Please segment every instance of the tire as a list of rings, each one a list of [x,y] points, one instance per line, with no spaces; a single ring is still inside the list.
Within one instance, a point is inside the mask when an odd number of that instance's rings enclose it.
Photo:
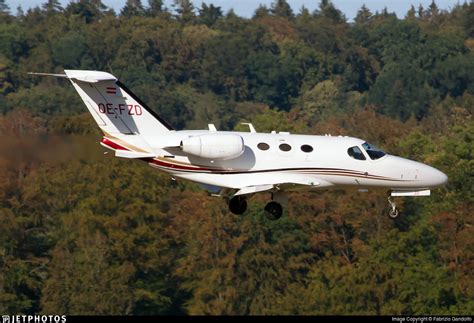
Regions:
[[[283,210],[282,206],[278,203],[274,201],[272,201],[267,204],[264,209],[266,218],[273,221],[279,219],[282,215]]]
[[[398,218],[400,214],[399,210],[397,208],[393,209],[394,208],[390,207],[387,212],[388,217],[393,220]]]
[[[245,198],[240,196],[234,196],[229,202],[229,209],[232,213],[237,215],[241,215],[246,211],[247,207],[247,202]]]

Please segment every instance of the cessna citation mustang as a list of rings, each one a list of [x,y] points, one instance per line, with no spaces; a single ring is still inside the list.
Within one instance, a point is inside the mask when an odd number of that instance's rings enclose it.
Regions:
[[[247,197],[258,192],[270,192],[272,199],[265,207],[265,214],[270,219],[278,219],[282,214],[282,205],[287,203],[286,191],[302,189],[323,189],[338,186],[353,186],[363,190],[372,187],[385,188],[390,191],[388,213],[391,218],[398,218],[399,212],[390,196],[430,196],[430,189],[447,183],[447,176],[439,170],[418,162],[390,155],[363,140],[345,136],[333,136],[295,135],[284,132],[258,133],[250,123],[248,132],[217,131],[211,123],[208,130],[186,130],[176,131],[156,114],[111,74],[99,71],[65,70],[63,74],[29,73],[37,75],[50,75],[64,77],[70,80],[103,133],[101,145],[114,151],[117,157],[142,160],[151,166],[168,173],[174,178],[180,178],[220,188],[229,199],[229,210],[235,214],[243,214],[247,207]]]

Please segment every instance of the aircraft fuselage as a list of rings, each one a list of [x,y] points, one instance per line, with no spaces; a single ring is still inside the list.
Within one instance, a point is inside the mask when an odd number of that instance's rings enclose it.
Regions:
[[[287,178],[289,183],[299,183],[308,187],[323,188],[337,185],[348,186],[355,186],[360,188],[381,187],[397,190],[421,190],[433,188],[444,184],[448,180],[445,174],[430,166],[411,160],[387,154],[374,160],[362,146],[366,141],[357,138],[342,136],[297,135],[285,133],[268,133],[230,132],[201,130],[187,131],[175,131],[165,135],[143,137],[158,157],[145,159],[152,166],[169,173],[173,176],[210,185],[235,189],[267,183],[271,184],[273,178]],[[244,144],[244,152],[238,157],[227,159],[209,159],[186,154],[179,149],[179,142],[189,137],[204,135],[218,136],[221,134],[232,134],[242,137]],[[349,155],[348,148],[357,147],[363,155],[357,159]],[[265,150],[258,147],[263,143]],[[127,142],[133,136],[127,135]]]

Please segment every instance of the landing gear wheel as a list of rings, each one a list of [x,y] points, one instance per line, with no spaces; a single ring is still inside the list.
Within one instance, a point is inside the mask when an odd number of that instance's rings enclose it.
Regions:
[[[273,221],[279,219],[282,215],[283,210],[282,205],[274,201],[271,201],[266,205],[264,209],[266,218]]]
[[[395,219],[399,217],[400,213],[398,209],[396,208],[396,204],[392,201],[390,196],[389,195],[388,200],[389,204],[388,211],[386,212],[390,219],[394,220]]]
[[[246,211],[247,207],[247,202],[245,198],[241,196],[234,196],[229,202],[229,209],[232,213],[237,215],[241,215]]]
[[[392,208],[390,207],[388,211],[388,214],[389,218],[394,219],[398,218],[399,214],[399,210],[396,208]]]

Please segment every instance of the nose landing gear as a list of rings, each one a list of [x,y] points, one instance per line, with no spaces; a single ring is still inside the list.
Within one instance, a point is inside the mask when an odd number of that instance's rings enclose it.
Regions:
[[[400,213],[396,206],[395,202],[392,201],[391,196],[388,196],[389,207],[388,207],[386,212],[390,219],[395,219],[399,217]]]

